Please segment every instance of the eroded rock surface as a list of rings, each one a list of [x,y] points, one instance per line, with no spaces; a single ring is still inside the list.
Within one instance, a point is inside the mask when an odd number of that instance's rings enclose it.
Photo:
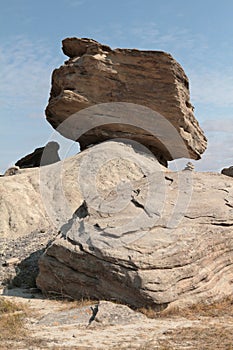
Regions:
[[[116,300],[135,306],[155,305],[159,310],[170,304],[197,302],[201,300],[214,300],[232,294],[233,241],[232,237],[233,217],[233,184],[231,178],[220,174],[190,171],[172,172],[162,166],[153,158],[128,145],[113,141],[94,146],[67,160],[40,168],[24,169],[16,176],[0,177],[1,195],[0,209],[1,227],[1,262],[13,258],[22,259],[21,245],[32,237],[32,247],[35,251],[44,248],[46,244],[46,236],[51,239],[51,227],[60,232],[56,239],[48,248],[40,261],[40,273],[36,283],[45,292],[53,292],[78,298],[86,296],[98,299]],[[0,271],[5,274],[5,266]]]
[[[82,150],[91,145],[106,140],[116,138],[125,138],[137,141],[151,150],[162,164],[166,165],[167,161],[182,157],[199,159],[206,148],[206,139],[203,132],[194,116],[189,94],[189,81],[182,68],[169,53],[157,51],[142,51],[134,49],[114,49],[90,39],[68,38],[63,41],[63,52],[70,58],[59,68],[54,70],[52,78],[52,85],[49,103],[46,109],[46,116],[50,124],[66,137],[79,141]],[[178,147],[177,142],[174,138],[174,132],[163,127],[160,133],[158,119],[162,116],[174,126],[185,146],[185,151],[182,146]],[[108,107],[102,105],[85,112],[82,116],[78,113],[73,121],[69,125],[63,124],[70,116],[88,107],[108,103]],[[114,114],[113,110],[119,107],[112,103],[127,103],[134,104],[134,106],[122,106],[123,111],[128,110],[124,118],[118,117],[123,113],[121,109]],[[157,118],[147,110],[141,111],[142,106],[147,107],[154,112],[158,113]],[[150,120],[146,121],[145,114],[150,114]]]
[[[93,147],[74,157],[66,167],[67,175],[75,171],[79,179],[78,188],[82,194],[79,198],[79,204],[71,214],[69,219],[61,225],[59,237],[49,246],[40,260],[40,271],[37,281],[37,286],[47,293],[52,292],[77,298],[88,297],[96,299],[116,300],[137,307],[149,305],[161,310],[169,305],[193,303],[205,300],[215,300],[232,294],[233,252],[232,228],[233,224],[233,184],[231,179],[220,174],[208,173],[196,173],[192,171],[170,172],[161,166],[156,160],[137,151],[131,147],[117,142],[108,142]],[[56,189],[57,180],[52,180]],[[132,182],[130,187],[126,180]],[[70,186],[72,182],[71,176],[69,182]]]

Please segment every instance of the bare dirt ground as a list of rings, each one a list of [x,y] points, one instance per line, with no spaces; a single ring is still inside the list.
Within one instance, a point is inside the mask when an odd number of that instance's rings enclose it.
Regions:
[[[89,321],[93,313],[90,307],[94,308],[96,304],[94,301],[88,301],[70,302],[62,300],[50,300],[45,298],[40,294],[33,291],[16,288],[2,291],[1,300],[7,302],[9,301],[20,306],[24,313],[20,329],[16,331],[15,324],[5,323],[12,328],[8,333],[0,335],[0,349],[25,349],[52,349],[56,350],[77,349],[81,350],[92,349],[121,350],[134,349],[147,350],[151,349],[166,350],[186,349],[199,350],[213,350],[218,349],[233,350],[233,301],[229,299],[215,305],[195,307],[187,310],[170,313],[163,312],[159,314],[144,310],[144,313],[132,310],[127,306],[105,301],[100,301],[96,318],[89,325]],[[0,314],[0,320],[14,314],[21,313],[10,308],[8,313]]]

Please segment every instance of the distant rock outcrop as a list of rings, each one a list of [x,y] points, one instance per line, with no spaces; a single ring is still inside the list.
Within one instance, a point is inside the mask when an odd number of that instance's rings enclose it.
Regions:
[[[18,166],[14,166],[9,168],[5,171],[5,172],[3,176],[10,176],[15,175],[19,173],[19,168]]]
[[[188,162],[185,167],[184,170],[187,171],[185,170],[192,171],[196,168],[195,167],[194,164],[192,162]]]
[[[59,146],[57,142],[51,141],[46,146],[35,149],[33,152],[27,155],[16,162],[15,165],[22,169],[23,168],[29,168],[52,164],[61,160],[60,159],[58,152]]]
[[[231,177],[233,177],[233,166],[230,166],[230,167],[222,169],[221,173],[224,175]]]
[[[90,39],[68,38],[63,41],[63,51],[69,58],[61,68],[53,70],[52,85],[49,103],[46,109],[47,121],[64,136],[79,142],[82,150],[93,144],[99,143],[106,140],[116,138],[126,138],[136,141],[150,149],[161,163],[166,165],[169,160],[184,157],[199,159],[206,148],[207,141],[193,113],[193,107],[190,101],[189,90],[189,81],[182,68],[169,53],[157,51],[142,51],[134,49],[114,49]],[[124,120],[118,122],[116,117],[114,121],[110,118],[101,127],[94,122],[99,120],[102,111],[91,111],[92,127],[75,137],[73,135],[74,128],[82,129],[82,122],[77,114],[77,122],[68,128],[58,127],[73,114],[93,105],[116,102],[136,104],[134,106],[145,106],[165,117],[177,130],[187,149],[186,155],[183,149],[179,149],[177,142],[173,139],[171,133],[166,134],[166,130],[162,131],[171,149],[159,139],[159,135],[151,134],[142,112],[139,123],[135,123],[135,114],[133,110],[128,113],[128,121]],[[150,125],[156,129],[158,122],[152,117]]]

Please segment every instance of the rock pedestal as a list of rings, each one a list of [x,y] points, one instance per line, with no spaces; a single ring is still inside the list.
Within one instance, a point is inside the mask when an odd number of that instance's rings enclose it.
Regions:
[[[217,300],[232,293],[233,257],[232,253],[233,243],[232,235],[233,217],[233,184],[231,179],[219,174],[197,173],[191,171],[171,172],[149,157],[128,146],[115,142],[109,142],[92,147],[74,157],[72,163],[66,162],[67,180],[71,191],[71,175],[74,180],[74,189],[78,178],[78,185],[82,192],[82,197],[79,204],[61,226],[59,236],[48,248],[40,260],[40,272],[36,282],[45,294],[49,292],[71,297],[75,299],[86,298],[114,300],[138,307],[145,306],[152,306],[160,310],[171,304],[179,303],[183,304]],[[58,188],[59,177],[52,176],[54,189]],[[56,197],[54,203],[50,202],[50,207],[55,207]],[[59,203],[67,208],[64,200]],[[47,199],[52,197],[47,190]]]

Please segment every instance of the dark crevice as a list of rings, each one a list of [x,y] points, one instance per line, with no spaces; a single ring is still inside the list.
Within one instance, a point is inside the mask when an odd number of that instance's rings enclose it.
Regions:
[[[80,221],[80,233],[82,233],[84,229],[83,219],[89,216],[89,214],[87,204],[85,200],[83,202],[73,214],[71,218],[68,221],[68,222],[63,225],[62,226],[59,231],[59,232],[62,236],[63,237],[67,238],[67,234],[77,219]],[[78,245],[75,243],[70,238],[71,243],[75,245]]]
[[[170,184],[170,186],[173,182],[175,180],[167,176],[165,176],[165,180],[172,182]]]
[[[214,219],[215,217],[212,215],[201,215],[193,217],[186,215],[184,217],[189,219],[194,220],[201,218],[210,218]]]
[[[72,245],[77,246],[79,246],[80,251],[84,251],[82,244],[72,239],[68,236],[67,237],[68,243],[69,241]]]
[[[151,217],[151,214],[145,209],[144,205],[140,203],[132,196],[131,199],[131,201],[135,206],[136,207],[143,209],[147,216],[150,217]]]
[[[223,191],[227,193],[229,193],[229,191],[225,189],[220,188],[220,189],[217,190],[222,191]]]
[[[73,216],[75,216],[79,218],[80,219],[82,219],[88,216],[89,215],[88,208],[86,201],[84,200],[82,204],[80,206],[75,212]]]
[[[145,210],[144,206],[140,203],[137,201],[136,200],[136,199],[132,197],[131,200],[131,201],[135,206],[143,209],[144,210]]]
[[[229,227],[233,226],[233,223],[221,222],[213,222],[210,224],[217,226]]]
[[[233,208],[233,204],[227,203],[225,203],[228,207]]]

